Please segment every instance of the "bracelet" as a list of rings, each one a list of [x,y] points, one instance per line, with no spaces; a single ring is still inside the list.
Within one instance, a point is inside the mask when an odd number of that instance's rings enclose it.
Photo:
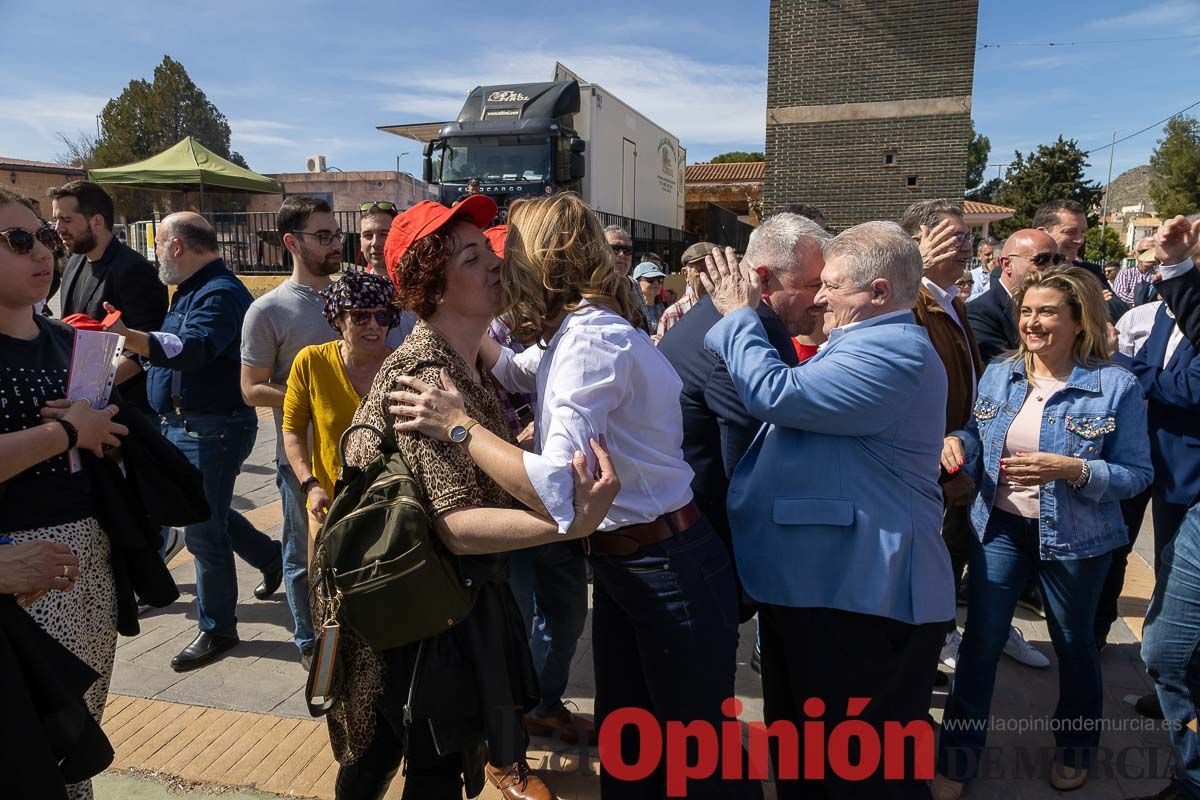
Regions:
[[[66,450],[69,451],[76,448],[79,434],[77,429],[72,423],[62,418],[54,420],[63,427],[67,435],[68,440]]]
[[[319,484],[319,480],[313,475],[311,475],[300,484],[303,493],[307,495],[311,488]]]
[[[1081,489],[1089,482],[1091,474],[1091,470],[1089,462],[1081,458],[1082,467],[1080,475],[1078,479],[1073,481],[1069,481],[1069,485],[1076,489]]]

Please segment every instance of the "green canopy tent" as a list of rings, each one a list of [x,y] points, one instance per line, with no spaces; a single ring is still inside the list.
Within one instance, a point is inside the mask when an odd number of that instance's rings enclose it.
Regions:
[[[284,188],[281,183],[239,166],[217,155],[190,137],[186,137],[175,145],[150,158],[123,166],[89,170],[89,177],[94,183],[113,184],[151,190],[188,192],[198,188],[200,195],[200,209],[203,213],[205,188],[220,193],[255,193],[284,194]]]

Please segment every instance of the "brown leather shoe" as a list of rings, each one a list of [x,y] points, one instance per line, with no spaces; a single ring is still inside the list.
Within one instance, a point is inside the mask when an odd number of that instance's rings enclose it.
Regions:
[[[598,743],[594,723],[590,718],[574,714],[568,708],[563,708],[552,717],[539,717],[526,713],[524,720],[528,731],[531,735],[553,737],[572,745],[578,744],[583,737],[588,746],[594,747]]]
[[[485,764],[485,771],[490,782],[500,790],[506,800],[558,800],[557,796],[550,789],[530,768],[523,760],[506,767],[495,767],[490,764]]]

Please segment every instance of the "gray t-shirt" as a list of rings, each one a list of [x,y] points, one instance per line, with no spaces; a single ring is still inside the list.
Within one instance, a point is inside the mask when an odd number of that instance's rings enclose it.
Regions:
[[[300,350],[310,345],[322,344],[338,338],[338,334],[323,316],[323,300],[315,290],[289,279],[254,301],[247,312],[243,324],[241,344],[241,361],[245,366],[271,368],[271,382],[285,387],[293,362]],[[281,436],[282,408],[272,408],[277,440],[277,458],[280,464],[287,464]]]

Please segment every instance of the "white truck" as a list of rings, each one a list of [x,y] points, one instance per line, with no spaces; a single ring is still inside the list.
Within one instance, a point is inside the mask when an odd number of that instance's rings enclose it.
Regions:
[[[424,142],[424,178],[444,204],[451,204],[475,189],[496,199],[503,217],[505,207],[516,198],[539,196],[561,190],[576,190],[595,210],[677,230],[684,222],[684,168],[686,155],[677,138],[596,84],[588,84],[558,64],[554,82],[477,87],[470,92],[456,122],[380,126],[380,130]]]

